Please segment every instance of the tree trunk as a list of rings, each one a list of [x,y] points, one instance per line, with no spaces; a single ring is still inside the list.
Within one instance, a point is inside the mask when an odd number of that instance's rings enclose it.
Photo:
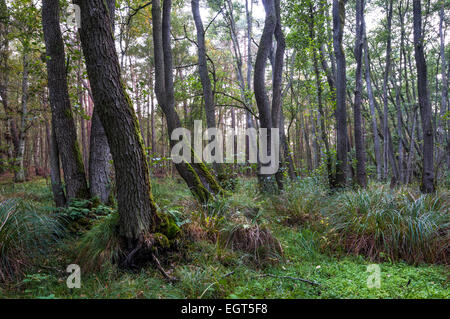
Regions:
[[[285,45],[281,25],[279,0],[267,0],[264,4],[266,14],[265,23],[259,46],[255,63],[254,80],[254,92],[259,114],[260,128],[267,129],[266,152],[267,156],[272,156],[272,152],[279,152],[280,148],[273,150],[271,148],[271,128],[279,128],[280,123],[281,101],[281,86]],[[265,85],[265,77],[266,65],[272,46],[272,42],[274,34],[277,43],[273,71],[272,106],[271,108]],[[264,174],[260,172],[258,175],[261,190],[265,192],[276,192],[276,186],[273,174]],[[260,164],[264,166],[267,164]]]
[[[26,144],[26,130],[28,107],[28,97],[29,82],[28,84],[29,73],[28,48],[24,48],[22,60],[23,67],[22,80],[22,90],[21,113],[21,120],[19,134],[19,143],[16,155],[15,156],[15,168],[14,181],[17,183],[24,182],[26,178],[24,163],[25,150]]]
[[[50,155],[50,176],[52,187],[53,196],[56,207],[62,207],[66,205],[66,199],[61,181],[60,168],[60,162],[58,146],[54,129],[55,125],[52,124],[51,133],[48,122],[46,120],[46,126],[47,134],[50,138],[49,137]]]
[[[215,101],[214,94],[211,83],[208,70],[205,40],[205,32],[201,18],[199,4],[199,0],[192,0],[191,4],[193,16],[196,28],[198,60],[198,72],[199,74],[203,92],[204,105],[206,116],[207,128],[216,128],[215,109]],[[226,178],[223,174],[224,174],[222,167],[219,163],[214,162],[213,166],[219,180],[220,181]],[[209,142],[213,142],[214,138],[210,138]]]
[[[120,68],[111,27],[111,17],[108,13],[108,9],[102,0],[81,0],[77,2],[81,9],[81,27],[79,31],[96,110],[103,125],[112,154],[117,182],[117,194],[119,218],[119,233],[126,251],[130,252],[126,260],[126,266],[131,264],[136,251],[146,245],[145,240],[153,232],[159,223],[156,205],[152,197],[149,173],[142,139],[137,118],[120,75]]]
[[[347,173],[348,169],[347,158],[347,122],[346,99],[346,67],[345,56],[342,42],[345,22],[345,0],[333,0],[333,41],[337,67],[336,74],[336,106],[337,136],[337,148],[336,181],[336,186],[343,187],[347,185]]]
[[[91,125],[89,155],[89,171],[90,193],[92,197],[98,197],[102,203],[109,203],[112,184],[111,176],[113,168],[111,163],[112,157],[107,137],[100,118],[98,114],[97,108],[94,104]],[[113,33],[114,36],[115,0],[108,0],[108,6]]]
[[[384,162],[383,169],[383,179],[387,180],[389,172],[389,150],[388,117],[388,81],[391,68],[391,33],[393,6],[393,0],[389,0],[389,6],[387,9],[388,14],[387,19],[387,40],[386,57],[384,77],[383,88],[383,103],[384,107],[383,118],[383,134],[384,138],[383,149],[383,156]]]
[[[414,32],[414,38],[415,56],[418,80],[418,91],[423,137],[423,158],[422,179],[421,190],[425,193],[431,193],[435,191],[434,178],[434,164],[433,166],[434,145],[432,121],[432,112],[429,100],[428,88],[427,69],[424,53],[424,49],[422,29],[422,21],[421,0],[413,0]]]
[[[59,153],[60,153],[66,186],[66,195],[69,200],[73,198],[88,198],[89,194],[82,157],[77,139],[75,123],[70,103],[67,82],[64,47],[59,21],[59,3],[55,0],[47,0],[43,1],[42,12],[42,20],[46,47],[47,61],[48,82],[51,110],[52,108],[52,123],[55,131]]]
[[[357,161],[356,168],[356,180],[359,185],[364,188],[367,186],[367,180],[365,164],[365,148],[363,139],[362,120],[361,116],[362,94],[362,56],[364,41],[364,22],[363,18],[365,5],[364,0],[357,0],[356,7],[356,32],[357,34],[355,48],[355,56],[357,64],[355,78],[356,76],[356,83],[354,107],[354,132],[355,138],[356,160]]]
[[[164,5],[161,10],[160,0],[154,0],[152,4],[153,34],[155,69],[155,91],[158,102],[162,109],[165,115],[171,147],[175,146],[175,142],[171,138],[172,132],[177,128],[181,128],[181,123],[175,108],[174,93],[172,56],[170,27],[171,27],[170,17],[172,4],[172,0],[164,0]],[[184,180],[195,197],[202,203],[206,203],[211,196],[222,192],[222,189],[214,177],[203,163],[195,160],[196,156],[192,149],[191,154],[194,159],[194,163],[181,162],[175,165],[179,173]]]
[[[102,203],[108,203],[111,190],[112,182],[111,178],[112,164],[111,165],[112,158],[106,134],[102,124],[96,107],[94,107],[92,118],[90,141],[89,171],[90,191],[92,197],[98,197]]]
[[[448,137],[448,130],[445,129],[446,126],[448,129],[449,120],[445,119],[445,115],[448,111],[448,89],[447,66],[447,62],[445,54],[445,37],[444,30],[443,26],[445,17],[444,9],[444,5],[445,1],[443,0],[441,2],[440,15],[440,23],[439,27],[440,41],[441,69],[442,83],[442,90],[441,103],[440,114],[438,124],[437,134],[438,140],[438,146],[440,150],[438,153],[438,163],[437,172],[439,172],[439,166],[443,163],[448,162],[444,169],[448,169],[448,164],[450,164],[450,141]]]

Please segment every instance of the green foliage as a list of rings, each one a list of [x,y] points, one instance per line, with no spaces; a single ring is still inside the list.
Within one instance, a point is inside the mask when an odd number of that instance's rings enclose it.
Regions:
[[[283,216],[288,215],[288,210],[273,211],[273,199],[264,199],[258,195],[256,179],[239,179],[236,193],[224,201],[200,210],[185,185],[169,179],[153,179],[153,186],[157,191],[156,201],[170,214],[186,236],[186,231],[198,227],[201,213],[205,213],[209,216],[228,216],[230,211],[264,223],[270,223],[270,230],[283,246],[284,258],[277,263],[267,263],[264,268],[256,268],[248,261],[253,259],[252,254],[241,250],[218,246],[216,239],[206,237],[196,240],[182,239],[186,246],[181,251],[173,251],[160,260],[164,269],[179,280],[173,283],[167,282],[160,272],[153,267],[146,267],[135,273],[122,271],[109,261],[120,254],[118,243],[114,236],[118,217],[115,213],[97,219],[94,226],[79,239],[67,238],[66,243],[54,248],[40,264],[23,271],[28,275],[22,280],[13,285],[0,285],[0,297],[67,298],[266,298],[448,298],[448,271],[445,266],[425,264],[414,266],[388,259],[379,264],[381,271],[381,289],[371,289],[367,287],[369,261],[362,256],[351,255],[337,258],[322,248],[330,220],[325,219],[328,207],[333,207],[345,192],[332,195],[321,194],[323,187],[317,178],[300,180],[285,187],[298,188],[298,197],[316,191],[324,196],[317,204],[321,203],[316,210],[323,213],[324,218],[305,222],[299,227],[286,226]],[[79,263],[82,268],[82,289],[68,289],[65,282],[67,277],[65,270],[70,263]],[[412,207],[426,207],[430,210],[445,210],[447,206],[442,206],[448,197],[443,191],[440,196],[430,197]],[[47,190],[46,183],[31,182],[19,186],[27,190],[27,197],[39,197]],[[420,196],[407,189],[402,189],[399,196],[412,203],[411,195],[417,200]],[[318,288],[283,276],[303,278],[320,283]],[[292,196],[285,199],[286,204],[296,197]],[[220,228],[225,228],[228,224],[223,222]],[[381,185],[372,185],[372,189]]]
[[[102,266],[107,265],[119,260],[121,253],[120,244],[118,236],[118,225],[119,215],[116,213],[112,213],[99,219],[90,230],[83,234],[74,249],[77,256],[77,260],[84,267],[82,268],[88,271],[100,269]]]
[[[314,222],[321,218],[321,207],[326,201],[327,191],[323,185],[315,178],[310,177],[310,178],[299,179],[286,185],[284,190],[280,196],[275,196],[271,197],[271,202],[273,209],[277,214],[273,218],[283,219],[286,224],[293,225],[302,225],[308,222]]]
[[[384,186],[376,184],[366,190],[348,191],[337,195],[324,211],[325,219],[330,228],[328,232],[329,242],[332,246],[354,254],[362,254],[374,260],[404,260],[410,263],[428,262],[433,263],[448,263],[450,219],[448,214],[449,204],[447,190],[433,195],[415,195],[406,188],[398,190],[391,190]]]
[[[35,205],[28,201],[17,199],[9,199],[0,202],[0,281],[9,281],[17,278],[24,274],[26,268],[32,265],[33,261],[39,256],[48,251],[59,236],[64,233],[60,224],[54,217],[40,213]]]

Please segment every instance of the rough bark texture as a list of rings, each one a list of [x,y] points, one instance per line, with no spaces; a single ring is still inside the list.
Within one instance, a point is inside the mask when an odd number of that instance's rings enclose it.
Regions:
[[[66,199],[61,181],[60,168],[60,162],[58,146],[56,138],[55,130],[54,129],[55,125],[52,125],[51,133],[48,123],[46,124],[47,133],[49,137],[50,155],[50,175],[52,187],[53,196],[56,207],[62,207],[66,205]]]
[[[92,118],[90,141],[89,170],[90,193],[92,197],[98,197],[102,203],[108,203],[112,185],[111,176],[112,164],[111,162],[112,158],[106,134],[102,124],[96,107],[94,107]]]
[[[360,186],[365,188],[367,185],[367,178],[365,164],[365,149],[363,137],[362,122],[361,112],[362,98],[362,56],[364,40],[364,27],[363,18],[365,5],[363,0],[357,0],[356,7],[356,35],[357,33],[355,48],[355,55],[357,66],[355,75],[356,79],[355,97],[354,104],[354,134],[355,138],[356,160],[357,160],[356,167],[356,178],[357,182]]]
[[[81,23],[80,36],[95,105],[97,111],[106,133],[114,162],[117,184],[117,194],[119,219],[119,234],[129,250],[140,247],[144,241],[144,237],[153,231],[157,223],[157,209],[152,197],[150,180],[143,142],[135,112],[127,95],[121,78],[118,58],[112,33],[111,22],[105,2],[101,0],[82,0],[77,2],[81,9]]]
[[[112,166],[111,162],[112,158],[106,134],[102,124],[96,107],[94,106],[92,117],[91,128],[89,153],[89,172],[90,192],[92,197],[98,197],[103,204],[108,202],[111,190],[111,178]],[[107,0],[110,17],[113,33],[114,35],[115,0]]]
[[[422,179],[421,190],[425,193],[429,193],[434,192],[435,188],[434,181],[434,166],[433,162],[434,156],[434,143],[432,121],[432,112],[429,100],[428,88],[427,69],[424,53],[424,48],[422,30],[422,21],[421,0],[413,0],[414,30],[414,40],[415,56],[418,80],[418,88],[419,104],[421,117],[423,137],[423,156]]]
[[[59,22],[59,2],[56,0],[44,0],[42,7],[42,20],[46,47],[48,80],[50,103],[52,111],[52,122],[55,132],[59,151],[61,158],[66,188],[66,195],[68,199],[77,198],[85,198],[89,197],[89,193],[86,180],[84,167],[80,150],[77,140],[75,124],[70,103],[68,91],[64,47]]]
[[[337,67],[336,74],[336,110],[337,134],[337,153],[336,176],[335,180],[338,187],[344,187],[347,183],[347,174],[348,168],[347,161],[347,123],[346,100],[346,67],[345,56],[342,42],[345,19],[345,0],[333,0],[333,41]]]

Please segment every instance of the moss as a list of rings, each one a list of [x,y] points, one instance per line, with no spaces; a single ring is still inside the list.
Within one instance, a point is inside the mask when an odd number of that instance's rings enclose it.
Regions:
[[[164,213],[158,212],[157,214],[159,221],[156,226],[155,233],[162,233],[166,235],[169,240],[174,240],[180,231],[180,229],[176,224],[173,218],[170,216]]]
[[[72,119],[73,117],[72,110],[69,108],[68,108],[64,110],[64,113],[67,118]]]
[[[194,169],[189,163],[185,163],[187,168],[191,173],[194,179],[194,184],[195,184],[192,188],[191,186],[191,191],[194,195],[200,202],[201,203],[205,203],[208,201],[209,197],[209,191],[203,186],[197,173]]]
[[[166,249],[170,247],[170,242],[167,236],[161,233],[154,233],[153,236],[157,244],[156,246],[161,248],[165,248]]]

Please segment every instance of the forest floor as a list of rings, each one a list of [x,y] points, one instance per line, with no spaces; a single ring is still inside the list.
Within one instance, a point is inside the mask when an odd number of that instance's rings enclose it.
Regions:
[[[179,280],[169,283],[156,268],[150,265],[137,272],[124,271],[109,263],[94,271],[85,271],[81,267],[81,289],[68,289],[66,283],[66,266],[77,262],[70,250],[77,238],[67,239],[55,244],[48,254],[35,260],[34,265],[27,269],[21,278],[8,284],[0,284],[0,298],[450,298],[448,267],[444,265],[421,264],[415,266],[402,262],[393,262],[388,259],[378,263],[381,270],[380,288],[369,288],[367,282],[370,275],[366,268],[373,262],[364,257],[322,251],[320,241],[322,235],[304,223],[290,225],[283,219],[285,212],[277,211],[269,201],[256,197],[255,180],[240,180],[235,191],[238,200],[244,199],[259,204],[260,213],[283,248],[284,256],[269,264],[262,266],[250,261],[247,253],[221,248],[210,240],[191,240],[182,247],[183,252],[176,251],[168,254],[162,262],[164,269]],[[0,200],[11,198],[21,198],[34,202],[42,214],[48,213],[53,205],[49,181],[44,179],[36,179],[30,182],[14,186],[8,181],[0,181]],[[153,191],[158,205],[167,210],[189,212],[194,206],[193,199],[184,184],[172,179],[159,179],[153,178]],[[300,278],[320,284],[316,285],[298,280]]]

